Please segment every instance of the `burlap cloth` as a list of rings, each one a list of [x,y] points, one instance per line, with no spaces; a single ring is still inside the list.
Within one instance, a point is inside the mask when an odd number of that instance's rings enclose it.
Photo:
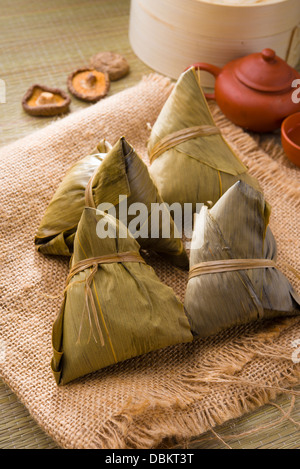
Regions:
[[[70,164],[89,153],[100,139],[106,137],[112,144],[123,134],[147,162],[146,143],[149,133],[148,123],[153,124],[171,89],[170,80],[151,74],[136,86],[86,109],[74,113],[0,150],[0,218],[1,222],[0,275],[0,317],[1,376],[27,407],[40,426],[63,448],[160,448],[184,442],[229,419],[237,417],[268,402],[282,392],[289,392],[300,380],[300,367],[292,361],[293,341],[300,338],[300,320],[296,319],[259,323],[230,330],[206,340],[196,340],[191,344],[172,347],[121,363],[78,380],[64,387],[57,387],[50,369],[52,324],[58,312],[62,300],[56,296],[62,293],[68,272],[68,260],[63,258],[48,258],[35,252],[33,239],[44,210]],[[278,242],[279,264],[284,261],[299,269],[300,254],[299,243],[300,171],[288,162],[279,146],[271,142],[265,150],[251,137],[231,124],[223,117],[215,104],[210,105],[217,123],[230,143],[237,149],[241,157],[264,187],[266,197],[273,207],[271,226]],[[172,287],[180,299],[184,299],[187,275],[151,255],[148,260],[154,267],[161,280]],[[291,273],[282,268],[298,291],[300,284]]]

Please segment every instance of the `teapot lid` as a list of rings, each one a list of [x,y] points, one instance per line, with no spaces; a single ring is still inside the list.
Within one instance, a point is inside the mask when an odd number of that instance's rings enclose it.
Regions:
[[[294,77],[296,76],[296,71],[283,60],[277,56],[275,52],[271,49],[265,49],[260,53],[252,54],[238,60],[236,65],[235,72],[236,76],[242,83],[251,88],[258,91],[269,92],[281,92],[290,88]]]

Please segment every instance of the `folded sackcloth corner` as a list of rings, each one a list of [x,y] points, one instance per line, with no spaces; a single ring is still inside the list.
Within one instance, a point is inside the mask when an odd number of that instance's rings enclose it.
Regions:
[[[148,124],[153,125],[172,89],[172,83],[166,78],[153,74],[146,77],[137,85],[81,111],[76,112],[0,150],[0,265],[0,293],[1,297],[0,340],[3,353],[0,368],[1,376],[22,401],[38,424],[63,448],[78,449],[100,448],[123,449],[140,448],[147,449],[171,446],[196,437],[213,427],[263,405],[281,393],[294,393],[293,388],[299,383],[300,367],[293,358],[294,344],[300,336],[300,322],[298,318],[259,322],[231,329],[211,337],[173,346],[124,361],[81,378],[62,387],[56,385],[50,365],[52,353],[51,330],[61,304],[63,291],[69,270],[69,259],[42,255],[34,247],[34,237],[46,207],[70,165],[86,155],[104,138],[114,144],[123,134],[148,165],[147,144],[150,133]],[[216,123],[229,143],[235,148],[244,164],[248,165],[250,174],[258,179],[272,208],[271,227],[278,244],[278,264],[299,293],[300,283],[283,264],[287,263],[296,268],[300,266],[299,230],[299,171],[285,162],[280,148],[274,144],[267,153],[247,134],[227,121],[214,102],[210,107]],[[152,257],[148,259],[161,281],[172,288],[179,299],[183,302],[189,273],[179,270],[163,259]]]

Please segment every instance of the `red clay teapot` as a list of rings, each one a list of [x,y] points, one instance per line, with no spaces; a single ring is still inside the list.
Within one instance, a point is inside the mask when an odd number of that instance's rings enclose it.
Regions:
[[[270,49],[266,49],[259,53],[255,53],[228,63],[223,69],[206,63],[197,63],[192,66],[198,69],[210,72],[216,79],[214,94],[206,94],[206,99],[215,99],[223,113],[235,124],[249,130],[256,132],[270,132],[280,128],[282,122],[287,116],[300,111],[300,103],[292,99],[295,92],[294,87],[299,86],[300,74],[279,57]]]

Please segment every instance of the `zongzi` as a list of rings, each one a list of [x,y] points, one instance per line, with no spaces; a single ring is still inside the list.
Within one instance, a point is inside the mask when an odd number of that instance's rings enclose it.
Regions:
[[[187,268],[189,264],[188,257],[183,245],[182,239],[172,217],[169,209],[162,199],[149,173],[147,166],[129,143],[122,137],[115,144],[99,168],[94,174],[86,190],[86,205],[106,211],[119,219],[126,225],[133,236],[139,243],[143,249],[154,251],[167,258],[178,267]]]
[[[194,212],[198,212],[196,203],[211,206],[238,180],[243,180],[256,189],[260,190],[257,180],[248,174],[248,169],[240,160],[225,140],[214,121],[201,87],[200,76],[193,66],[180,76],[171,94],[167,100],[151,131],[148,147],[148,152],[151,165],[149,171],[164,201],[169,204],[180,203],[184,208],[184,204],[192,204]]]
[[[83,212],[75,237],[73,255],[61,310],[54,324],[52,333],[53,355],[51,365],[57,384],[63,385],[79,377],[124,360],[175,344],[191,342],[193,338],[183,306],[176,297],[172,289],[161,283],[153,270],[140,255],[140,246],[121,222],[109,214],[87,207]],[[99,232],[105,224],[108,236],[104,239],[99,238]]]
[[[260,192],[240,180],[227,191],[211,210],[204,206],[196,218],[190,254],[190,272],[185,299],[185,307],[193,332],[202,337],[213,335],[224,329],[260,319],[281,316],[292,316],[300,314],[300,298],[287,279],[276,266],[277,249],[276,242],[269,226],[270,207]]]
[[[71,256],[73,250],[73,246],[74,238],[77,226],[85,206],[85,193],[86,187],[90,179],[94,172],[100,165],[111,148],[110,144],[104,140],[101,140],[96,149],[89,155],[75,163],[67,172],[49,204],[42,219],[35,238],[35,244],[38,251],[44,254],[61,255]]]

